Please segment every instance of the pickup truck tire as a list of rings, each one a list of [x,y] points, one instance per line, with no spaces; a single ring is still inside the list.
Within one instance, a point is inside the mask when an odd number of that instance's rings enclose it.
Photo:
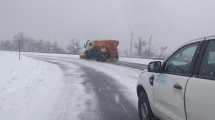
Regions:
[[[139,93],[138,106],[138,111],[140,119],[141,120],[153,120],[153,113],[152,113],[148,98],[145,92],[141,92]]]

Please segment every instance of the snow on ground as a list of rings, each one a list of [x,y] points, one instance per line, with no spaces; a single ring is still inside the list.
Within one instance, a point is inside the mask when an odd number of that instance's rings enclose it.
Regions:
[[[95,98],[95,96],[93,92],[87,91],[86,90],[85,86],[83,85],[85,78],[84,73],[80,68],[80,67],[71,63],[66,62],[62,62],[56,61],[56,62],[60,67],[62,70],[64,74],[64,78],[62,82],[64,83],[63,91],[61,92],[61,96],[59,96],[59,99],[53,112],[52,113],[52,118],[49,120],[76,120],[83,119],[82,116],[82,114],[88,114],[88,112],[95,111],[97,102],[94,98]],[[93,113],[89,113],[91,114],[87,117],[90,118],[94,118],[98,117]],[[90,106],[91,104],[91,109],[89,110],[88,106],[85,104],[89,104],[89,101],[91,101]],[[51,61],[54,62],[54,60]]]
[[[0,84],[0,119],[7,120],[52,120],[57,117],[62,118],[62,114],[63,116],[66,105],[68,104],[60,99],[66,99],[64,93],[65,87],[69,84],[64,81],[63,75],[64,76],[61,69],[58,66],[44,62],[32,59],[32,58],[22,56],[20,62],[18,59],[18,54],[13,52],[8,52],[0,51],[0,67],[1,65],[0,71],[1,75]],[[73,88],[79,91],[78,92],[74,92],[69,95],[72,101],[69,101],[73,107],[71,113],[71,119],[75,119],[79,117],[80,112],[86,108],[80,106],[85,102],[79,95],[85,96],[85,92],[82,84],[80,84],[81,80],[81,74],[79,71],[74,71],[78,69],[75,65],[70,67],[72,68],[69,70],[74,70],[73,77],[69,76],[75,80],[80,80],[80,81],[74,83]],[[59,104],[65,104],[63,105],[57,105]],[[58,115],[60,116],[53,116]]]
[[[48,54],[38,54],[47,57],[55,58],[57,57],[59,59],[72,61],[83,65],[94,69],[100,72],[102,72],[113,78],[115,80],[120,83],[119,89],[120,87],[121,89],[121,90],[131,103],[137,107],[137,103],[136,88],[136,84],[138,80],[139,76],[142,71],[140,70],[135,69],[127,67],[105,63],[93,61],[87,60],[78,59],[72,56],[68,55],[51,55],[51,56]],[[39,55],[36,53],[31,53],[31,55]],[[150,60],[146,60],[147,63]]]
[[[48,53],[42,53],[28,52],[23,52],[22,54],[27,56],[31,55],[29,56],[33,55],[42,56],[46,55],[44,56],[55,57],[64,57],[68,58],[79,59],[80,58],[79,55],[67,54],[62,54]]]
[[[135,69],[127,67],[116,65],[111,64],[107,63],[103,63],[94,61],[79,59],[79,56],[75,55],[63,54],[57,54],[35,53],[24,53],[27,55],[36,55],[48,57],[61,59],[64,60],[68,60],[76,62],[83,65],[94,69],[100,72],[102,72],[113,78],[115,80],[120,83],[121,86],[118,87],[122,87],[121,91],[124,93],[125,97],[126,97],[137,107],[136,85],[136,84],[139,78],[140,72],[141,74],[142,70]],[[121,61],[134,63],[147,65],[149,62],[154,61],[155,61],[154,59],[150,59],[132,58],[120,57],[119,60]],[[122,88],[125,87],[125,89]]]
[[[120,57],[119,60],[120,61],[131,63],[134,63],[147,65],[150,63],[148,62],[155,61],[155,59],[150,59],[136,58],[122,57]]]
[[[86,105],[87,101],[93,101],[92,105],[96,105],[95,96],[91,93],[87,93],[83,83],[85,79],[84,72],[79,68],[81,66],[66,62],[65,61],[64,66],[60,65],[56,65],[45,62],[40,61],[29,57],[25,57],[24,55],[37,55],[47,57],[51,57],[65,60],[70,61],[92,68],[109,76],[113,78],[114,82],[119,83],[120,90],[124,95],[133,105],[137,107],[136,84],[141,70],[134,69],[117,65],[92,61],[83,60],[79,59],[79,56],[60,54],[28,53],[23,53],[20,62],[18,59],[18,54],[15,52],[10,52],[0,51],[0,71],[1,75],[0,84],[0,118],[7,120],[49,120],[68,119],[72,119],[76,120],[81,119],[79,114],[85,113],[89,111]],[[149,61],[147,59],[144,64]],[[92,108],[96,108],[96,106],[92,106]],[[124,58],[123,58],[125,60],[129,60]],[[116,99],[117,102],[117,96]]]
[[[43,119],[41,118],[48,119],[43,115],[52,109],[52,103],[47,101],[48,99],[55,100],[58,92],[56,88],[60,87],[60,79],[62,79],[62,74],[59,68],[55,66],[47,64],[43,62],[36,61],[30,58],[22,57],[20,61],[18,59],[18,54],[11,52],[0,52],[0,60],[1,58],[0,67],[1,65],[0,71],[1,75],[0,86],[0,113],[1,119],[10,120],[36,119]]]
[[[137,103],[136,88],[136,84],[138,80],[139,76],[139,74],[143,71],[139,70],[130,68],[116,65],[114,65],[106,63],[102,63],[94,61],[80,60],[73,60],[71,61],[75,61],[83,65],[94,69],[100,72],[104,73],[109,76],[113,78],[115,80],[120,84],[119,87],[122,93],[124,93],[125,97],[128,98],[128,99],[133,105],[137,107]]]
[[[131,63],[135,63],[139,64],[148,65],[148,63],[152,61],[156,61],[156,59],[149,59],[139,58],[125,57],[119,57],[119,61]],[[58,56],[59,57],[64,57],[76,59],[79,59],[79,55],[65,54],[54,54],[40,53],[36,53],[26,52],[25,55],[30,55],[34,54],[39,55],[43,55],[47,54],[49,56],[54,57]]]

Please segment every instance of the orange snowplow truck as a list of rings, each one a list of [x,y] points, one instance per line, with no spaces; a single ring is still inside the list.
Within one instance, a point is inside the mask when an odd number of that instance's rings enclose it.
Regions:
[[[118,50],[117,48],[119,44],[119,41],[115,40],[98,40],[92,41],[88,40],[85,44],[84,46],[85,48],[84,52],[80,55],[80,58],[83,59],[89,59],[99,61],[105,62],[106,61],[113,62],[118,60]]]

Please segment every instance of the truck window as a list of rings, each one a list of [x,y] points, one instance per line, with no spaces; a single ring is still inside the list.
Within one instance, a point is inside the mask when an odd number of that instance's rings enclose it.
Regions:
[[[199,74],[201,78],[202,77],[207,79],[211,79],[215,80],[215,41],[213,40],[214,41],[209,41],[209,43],[203,58],[201,65]]]
[[[195,52],[197,49],[199,44],[197,43],[190,45],[184,47],[180,49],[169,58],[166,63],[164,69],[164,73],[180,75],[190,75],[191,73],[191,68],[192,62]]]

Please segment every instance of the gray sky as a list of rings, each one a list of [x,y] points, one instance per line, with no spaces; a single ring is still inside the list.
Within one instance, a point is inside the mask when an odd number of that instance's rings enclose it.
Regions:
[[[0,40],[10,39],[18,32],[24,32],[26,35],[31,36],[37,39],[43,39],[53,41],[57,41],[66,45],[73,37],[81,40],[94,39],[119,39],[121,43],[120,49],[127,49],[129,45],[130,32],[134,30],[135,38],[141,37],[144,39],[148,39],[151,34],[153,35],[153,43],[157,48],[164,45],[168,45],[171,49],[181,44],[185,41],[198,37],[215,34],[215,14],[213,14],[215,3],[213,0],[0,0]]]

